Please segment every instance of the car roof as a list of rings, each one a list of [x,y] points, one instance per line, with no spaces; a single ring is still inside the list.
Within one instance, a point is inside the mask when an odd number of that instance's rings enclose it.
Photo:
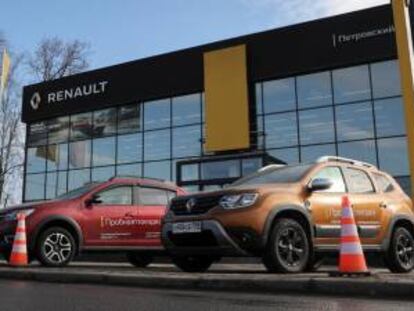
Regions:
[[[107,181],[110,183],[134,183],[147,186],[160,188],[167,189],[175,191],[178,189],[178,186],[171,182],[159,179],[143,177],[123,176],[114,176]]]

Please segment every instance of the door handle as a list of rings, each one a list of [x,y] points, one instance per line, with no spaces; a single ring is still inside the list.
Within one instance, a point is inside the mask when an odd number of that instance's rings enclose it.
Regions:
[[[125,214],[125,217],[130,218],[134,217],[134,215],[133,214],[128,212],[128,213]]]
[[[381,202],[379,205],[379,207],[384,209],[388,207],[387,203],[385,202]]]

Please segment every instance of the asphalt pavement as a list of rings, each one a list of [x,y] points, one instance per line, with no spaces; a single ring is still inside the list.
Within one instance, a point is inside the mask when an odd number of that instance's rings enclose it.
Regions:
[[[80,310],[97,311],[135,311],[139,310],[152,311],[180,311],[184,310],[211,311],[234,311],[241,310],[246,311],[253,310],[257,311],[266,310],[278,311],[297,310],[321,310],[325,311],[332,310],[357,311],[361,310],[368,311],[396,311],[413,310],[414,302],[395,300],[381,300],[312,296],[275,295],[207,291],[209,292],[182,290],[165,290],[110,286],[90,285],[56,284],[19,281],[9,281],[1,280],[0,285],[0,311],[76,311]]]

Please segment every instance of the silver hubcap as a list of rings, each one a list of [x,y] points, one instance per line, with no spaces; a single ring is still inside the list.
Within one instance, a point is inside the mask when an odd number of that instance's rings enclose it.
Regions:
[[[72,252],[72,245],[69,238],[65,235],[61,233],[51,233],[46,239],[43,245],[43,252],[45,256],[49,261],[53,263],[58,264],[65,262],[70,256]]]

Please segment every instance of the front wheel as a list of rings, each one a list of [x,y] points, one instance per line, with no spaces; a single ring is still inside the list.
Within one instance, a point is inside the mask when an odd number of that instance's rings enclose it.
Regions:
[[[40,235],[37,243],[36,252],[38,260],[44,265],[50,267],[61,267],[66,265],[71,262],[74,257],[76,253],[77,246],[74,238],[72,234],[67,230],[63,228],[59,227],[51,227],[42,232]]]
[[[153,262],[154,257],[148,254],[135,252],[128,252],[127,254],[127,258],[130,263],[134,266],[139,268],[143,268],[146,267]]]
[[[309,266],[310,254],[310,244],[306,233],[302,225],[294,219],[279,219],[276,223],[271,233],[267,247],[263,258],[263,262],[269,272],[292,273],[297,273],[302,272]]]
[[[394,273],[407,273],[413,270],[414,266],[414,239],[412,234],[406,228],[402,227],[397,227],[394,231],[391,240],[390,246],[385,256],[385,262],[390,271]]]
[[[212,264],[212,263],[216,260],[210,257],[196,256],[173,256],[172,258],[172,262],[181,270],[185,272],[203,272],[207,271]]]

